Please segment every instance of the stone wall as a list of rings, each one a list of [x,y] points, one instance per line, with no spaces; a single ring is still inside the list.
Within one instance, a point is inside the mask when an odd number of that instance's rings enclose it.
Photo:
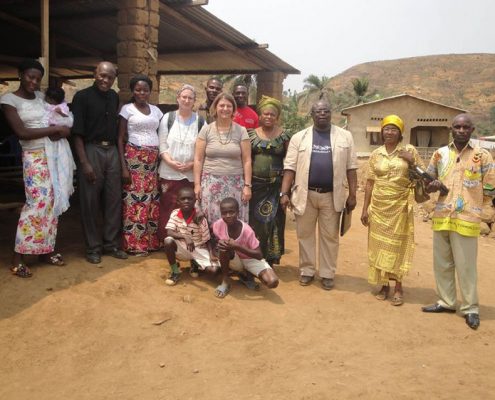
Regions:
[[[158,53],[157,49],[158,41],[158,31],[160,22],[159,9],[159,0],[120,0],[119,5],[118,17],[117,48],[119,96],[122,102],[128,101],[132,95],[129,88],[130,79],[137,74],[147,75],[153,81],[153,86],[150,101],[152,103],[158,103],[159,84],[157,80],[157,67]]]

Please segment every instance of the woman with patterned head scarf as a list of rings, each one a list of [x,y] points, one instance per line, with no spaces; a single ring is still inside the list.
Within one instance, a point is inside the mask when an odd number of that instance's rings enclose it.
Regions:
[[[382,120],[381,127],[382,146],[374,150],[370,156],[364,203],[360,222],[369,227],[368,244],[368,253],[369,263],[368,282],[375,285],[381,285],[381,289],[375,297],[379,300],[387,300],[390,290],[389,281],[396,281],[391,305],[398,306],[403,304],[403,297],[402,280],[411,268],[412,264],[414,245],[414,226],[412,196],[412,185],[408,172],[409,165],[424,165],[414,146],[402,144],[404,125],[402,119],[395,115],[389,115]]]
[[[263,256],[270,265],[278,264],[284,252],[284,241],[285,213],[279,205],[280,192],[283,173],[283,161],[290,138],[292,133],[284,132],[279,124],[282,108],[281,101],[264,95],[258,104],[259,120],[259,127],[248,132],[251,141],[253,174],[252,181],[252,198],[250,202],[250,212],[249,221],[259,240]]]

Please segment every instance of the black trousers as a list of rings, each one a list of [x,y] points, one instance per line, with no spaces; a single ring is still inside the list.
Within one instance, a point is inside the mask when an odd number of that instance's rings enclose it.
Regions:
[[[122,203],[121,170],[117,146],[106,147],[93,144],[85,144],[86,155],[96,175],[96,182],[93,184],[88,181],[80,168],[78,172],[82,226],[85,238],[87,253],[100,253],[104,250],[120,249],[121,243],[122,221]]]

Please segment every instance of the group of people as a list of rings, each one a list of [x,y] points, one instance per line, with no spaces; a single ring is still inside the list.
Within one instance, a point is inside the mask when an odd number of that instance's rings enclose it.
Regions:
[[[22,254],[37,254],[42,261],[57,265],[64,265],[62,254],[54,252],[58,216],[67,209],[72,187],[68,182],[68,172],[74,169],[67,138],[71,132],[78,163],[78,183],[87,262],[100,264],[103,253],[125,260],[129,254],[142,257],[163,247],[170,265],[169,285],[175,285],[181,279],[180,261],[190,261],[190,275],[197,278],[201,270],[222,275],[222,283],[214,290],[217,297],[224,298],[231,289],[232,270],[247,287],[257,289],[256,277],[269,288],[276,288],[279,282],[273,267],[284,253],[285,210],[290,206],[295,214],[299,249],[300,285],[309,286],[318,272],[323,290],[334,288],[339,242],[339,226],[342,213],[348,214],[356,207],[357,163],[352,133],[332,124],[330,103],[320,99],[311,108],[313,125],[297,133],[284,131],[280,123],[282,107],[278,100],[265,96],[258,102],[258,115],[247,105],[248,87],[236,84],[231,94],[224,92],[220,79],[212,78],[206,84],[206,102],[195,111],[196,90],[190,85],[183,85],[177,92],[178,110],[164,114],[149,102],[153,82],[146,76],[136,76],[130,82],[131,100],[120,108],[117,93],[111,88],[116,76],[115,66],[104,61],[96,67],[94,85],[75,94],[72,104],[73,121],[62,100],[51,101],[38,90],[44,71],[38,61],[28,60],[19,67],[19,90],[1,97],[2,110],[22,145],[26,202],[19,221],[11,270],[19,277],[30,277],[31,272],[22,259]],[[483,194],[494,195],[495,170],[492,158],[487,151],[471,145],[470,138],[475,127],[469,115],[459,114],[452,123],[453,142],[435,152],[426,170],[432,176],[426,183],[426,192],[437,192],[442,184],[450,190],[439,195],[433,219],[434,241],[434,268],[440,300],[435,305],[424,307],[423,312],[456,312],[455,274],[457,270],[462,297],[460,310],[471,329],[480,326],[476,282],[476,248]],[[390,304],[403,305],[403,280],[412,266],[414,239],[412,192],[415,186],[409,171],[414,166],[425,168],[414,146],[401,143],[405,125],[398,115],[389,115],[382,120],[381,131],[383,143],[370,156],[361,221],[369,230],[368,253],[369,263],[368,282],[381,287],[375,297],[382,301],[390,297],[390,281],[396,281]],[[103,216],[103,228],[100,232],[100,212]],[[45,117],[51,112],[57,120]]]

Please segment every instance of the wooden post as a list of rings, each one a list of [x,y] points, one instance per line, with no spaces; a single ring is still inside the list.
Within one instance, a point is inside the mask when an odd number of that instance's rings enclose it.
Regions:
[[[45,73],[42,80],[41,85],[42,90],[47,88],[49,83],[49,19],[49,0],[41,0],[41,57],[38,59],[45,69]]]

